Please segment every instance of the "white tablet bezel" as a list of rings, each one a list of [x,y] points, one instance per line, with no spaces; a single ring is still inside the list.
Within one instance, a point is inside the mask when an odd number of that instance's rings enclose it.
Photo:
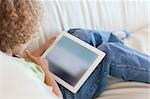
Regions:
[[[57,38],[51,46],[46,50],[42,56],[43,57],[45,58],[48,54],[55,46],[57,43],[61,38],[62,37],[64,36],[70,39],[84,47],[87,48],[98,55],[98,56],[97,58],[89,68],[81,78],[75,86],[72,86],[56,75],[52,73],[56,81],[72,92],[75,93],[79,90],[79,89],[84,83],[94,70],[104,57],[106,54],[103,52],[97,49],[83,41],[72,35],[64,31],[65,32],[61,32]]]

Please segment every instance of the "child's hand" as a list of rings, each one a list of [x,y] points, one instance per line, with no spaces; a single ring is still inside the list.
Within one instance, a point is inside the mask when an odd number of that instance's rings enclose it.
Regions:
[[[46,43],[49,48],[50,44],[51,46],[52,44],[56,39],[58,36],[59,35],[56,35],[54,36],[46,42]]]
[[[36,57],[32,55],[31,55],[29,51],[26,51],[26,55],[28,59],[38,65],[42,68],[44,72],[48,72],[49,70],[48,65],[48,61],[44,58],[40,57]]]
[[[46,43],[39,48],[35,50],[32,54],[34,56],[38,57],[42,55],[53,43],[56,39],[57,37],[57,35],[53,37],[47,41],[46,42]],[[26,57],[26,56],[25,55],[25,57]]]

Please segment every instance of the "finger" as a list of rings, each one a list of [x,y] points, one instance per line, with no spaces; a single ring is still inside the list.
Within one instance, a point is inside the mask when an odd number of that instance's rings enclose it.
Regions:
[[[54,40],[59,36],[57,35],[56,35],[51,38]]]
[[[36,60],[35,59],[35,57],[31,55],[29,51],[27,50],[25,51],[28,58],[32,61]]]
[[[49,44],[51,44],[55,41],[58,36],[56,36],[58,35],[54,36],[49,40],[48,41]]]

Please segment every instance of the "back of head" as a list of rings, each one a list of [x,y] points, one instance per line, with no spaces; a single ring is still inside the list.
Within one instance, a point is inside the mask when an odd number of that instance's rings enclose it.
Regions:
[[[12,49],[16,46],[26,43],[37,30],[39,21],[41,17],[41,9],[37,0],[0,0],[0,50],[6,53],[7,49]]]

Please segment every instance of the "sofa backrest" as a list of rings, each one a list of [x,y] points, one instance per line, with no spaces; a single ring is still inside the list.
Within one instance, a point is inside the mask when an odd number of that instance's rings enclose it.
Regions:
[[[42,0],[41,2],[43,3],[45,11],[45,16],[44,21],[45,19],[45,24],[43,27],[46,32],[50,32],[53,33],[58,32],[62,30],[67,30],[71,28],[77,27],[84,28],[98,29],[102,29],[106,31],[114,31],[119,30],[126,29],[130,31],[133,31],[148,24],[148,0],[141,0],[134,1],[120,0],[109,0],[104,1],[98,0],[83,0],[85,1],[79,0]]]
[[[128,0],[116,0],[112,1],[106,0],[107,1],[101,0],[51,0],[40,0],[43,7],[44,11],[43,23],[42,21],[41,26],[41,28],[40,26],[38,37],[39,35],[39,39],[32,42],[28,48],[32,50],[37,48],[47,40],[50,36],[60,32],[61,31],[66,31],[71,28],[85,28],[99,30],[110,31],[114,32],[115,31],[126,30],[130,32],[134,32],[138,29],[146,26],[150,20],[148,20],[148,0],[126,1]]]

